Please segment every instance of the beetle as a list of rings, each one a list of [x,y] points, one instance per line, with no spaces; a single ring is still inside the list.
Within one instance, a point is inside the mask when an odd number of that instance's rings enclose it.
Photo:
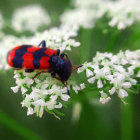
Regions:
[[[7,61],[10,66],[15,68],[16,69],[25,69],[25,72],[32,72],[35,70],[41,70],[40,72],[35,75],[33,79],[40,75],[42,73],[50,73],[53,78],[55,78],[60,81],[67,87],[67,91],[70,96],[70,93],[67,86],[67,82],[72,73],[75,69],[77,69],[83,65],[72,65],[72,64],[68,56],[64,53],[60,54],[60,49],[54,50],[46,47],[46,43],[43,39],[38,46],[28,45],[21,45],[14,48],[10,51],[9,52],[7,56]]]

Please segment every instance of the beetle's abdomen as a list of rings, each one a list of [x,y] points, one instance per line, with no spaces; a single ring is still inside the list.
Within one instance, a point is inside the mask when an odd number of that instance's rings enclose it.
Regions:
[[[50,56],[55,55],[56,55],[57,51],[55,50],[50,49],[46,48],[42,48],[31,46],[33,45],[23,45],[21,46],[15,47],[15,48],[11,50],[8,54],[7,60],[9,65],[12,67],[18,68],[31,69],[49,69],[50,66],[49,61]]]
[[[18,46],[12,49],[8,54],[7,58],[8,64],[12,67],[18,68],[22,68],[22,64],[24,60],[23,57],[26,52],[27,54],[27,50],[30,46],[31,48],[31,45],[25,45],[21,46]]]

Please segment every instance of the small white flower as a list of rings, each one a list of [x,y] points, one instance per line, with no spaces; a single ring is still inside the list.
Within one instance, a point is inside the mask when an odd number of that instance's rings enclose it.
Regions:
[[[87,77],[93,76],[93,72],[91,70],[87,69],[86,68],[86,73]]]
[[[106,75],[105,78],[110,81],[113,81],[114,80],[114,76],[112,75]]]
[[[123,66],[119,65],[114,65],[114,68],[121,73],[125,72],[125,68],[124,70]]]
[[[67,101],[69,101],[67,100],[71,97],[69,95],[63,94],[62,93],[61,98],[62,100]]]
[[[85,84],[83,83],[84,84],[80,84],[81,90],[85,89]]]
[[[49,110],[53,110],[55,107],[56,101],[49,100],[51,101],[47,101],[46,104],[46,105]]]
[[[126,27],[126,26],[123,22],[119,22],[117,27],[119,28],[117,29],[125,29]]]
[[[98,88],[102,88],[103,86],[103,84],[101,80],[98,80],[97,84]]]
[[[67,88],[66,87],[62,89],[61,88],[62,93],[67,93]]]
[[[129,96],[128,95],[128,94],[124,89],[120,89],[119,92],[119,97],[122,98]]]
[[[80,87],[76,85],[77,86],[73,86],[73,89],[77,94],[80,89]]]
[[[132,85],[136,85],[137,82],[138,81],[132,78],[130,78],[129,81],[130,81]]]
[[[30,98],[36,101],[37,100],[39,99],[39,94],[37,94],[41,91],[36,92],[33,90],[30,94]]]
[[[130,82],[126,82],[121,85],[125,88],[131,88],[131,86],[132,86]]]
[[[15,79],[20,77],[20,74],[15,74],[14,77]]]
[[[140,79],[140,70],[137,75],[137,77],[139,77]]]
[[[48,84],[44,84],[43,83],[42,88],[44,91],[48,86],[49,88],[49,84],[47,83]]]
[[[36,77],[34,81],[37,83],[39,83],[41,81],[38,79]]]
[[[100,101],[103,105],[104,104],[108,103],[111,99],[110,97],[104,98],[100,97]]]
[[[55,108],[62,108],[62,103],[61,105],[60,101],[58,105],[55,105]]]
[[[80,42],[75,42],[74,46],[77,47],[81,46],[80,45]]]
[[[21,90],[22,94],[26,93],[27,91],[27,89],[23,87],[21,87]]]
[[[106,75],[110,75],[110,68],[108,66],[104,66],[104,68],[102,70],[103,74]]]
[[[91,66],[91,63],[89,63],[85,62],[82,67],[78,68],[77,74],[78,73],[80,73],[87,69],[87,68]]]
[[[41,99],[33,102],[32,103],[33,105],[38,106],[45,106],[47,104],[44,102],[45,101]]]
[[[134,69],[137,67],[133,66],[132,66],[128,67],[128,69],[129,75],[133,75],[134,73]]]
[[[56,95],[52,96],[49,98],[53,101],[57,100],[58,96]]]
[[[27,77],[26,80],[27,84],[29,85],[33,84],[34,81],[31,79]]]
[[[40,108],[39,115],[40,119],[41,118],[44,112],[44,107],[42,105]]]
[[[96,78],[95,77],[91,77],[93,78],[88,79],[88,82],[92,84],[94,83]]]
[[[109,23],[110,26],[112,27],[116,25],[117,24],[117,20],[114,16]]]
[[[10,88],[12,89],[14,93],[17,93],[19,89],[19,87],[17,86],[13,87]]]
[[[109,91],[110,95],[113,95],[116,91],[115,87],[114,87],[110,90]]]
[[[27,115],[32,115],[34,111],[33,112],[33,108],[29,107],[27,113]]]
[[[32,87],[32,91],[35,93],[39,93],[40,91],[38,88],[34,87]]]
[[[98,92],[102,93],[101,94],[102,99],[103,98],[107,98],[108,96],[103,90]]]

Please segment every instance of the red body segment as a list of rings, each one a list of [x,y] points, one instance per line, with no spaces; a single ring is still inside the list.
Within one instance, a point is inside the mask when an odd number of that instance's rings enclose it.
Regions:
[[[27,68],[34,69],[33,61],[34,57],[33,59],[33,54],[31,53],[25,53],[23,57],[23,61],[24,60],[22,64],[22,68],[26,68],[25,69]]]
[[[27,52],[32,53],[40,49],[39,47],[29,47],[27,50]]]
[[[50,65],[49,63],[48,60],[49,62],[49,57],[45,56],[43,56],[40,61],[40,65],[39,69],[49,69]],[[48,63],[46,63],[47,61]]]

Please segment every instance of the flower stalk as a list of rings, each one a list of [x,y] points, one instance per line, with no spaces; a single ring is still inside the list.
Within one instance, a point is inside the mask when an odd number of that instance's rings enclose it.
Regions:
[[[134,132],[134,127],[133,129],[134,125],[134,117],[133,119],[134,111],[134,98],[131,94],[128,98],[128,104],[121,103],[121,140],[127,139],[128,140],[133,140],[134,138],[134,134],[133,136]]]

